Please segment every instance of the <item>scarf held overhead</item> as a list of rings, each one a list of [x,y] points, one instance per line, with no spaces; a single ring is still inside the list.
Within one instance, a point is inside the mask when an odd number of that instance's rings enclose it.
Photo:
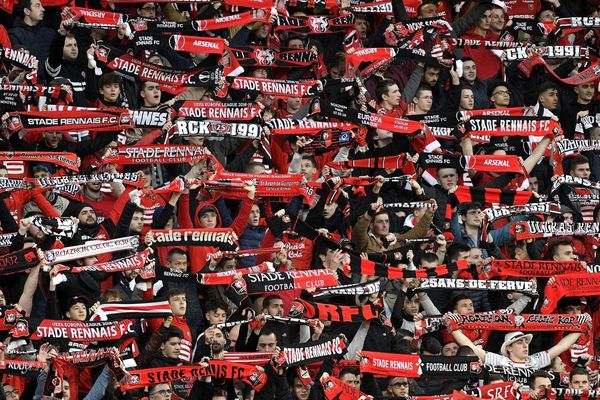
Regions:
[[[471,330],[526,331],[554,331],[558,330],[562,331],[585,332],[590,328],[591,318],[586,314],[575,315],[567,314],[525,314],[517,315],[513,313],[486,313],[488,312],[463,315],[457,314],[449,314],[450,328],[453,330]]]
[[[296,316],[296,313],[310,319],[315,318],[323,320],[328,320],[334,322],[360,322],[378,318],[382,307],[371,304],[366,304],[358,307],[348,306],[338,306],[330,304],[311,302],[296,298],[290,308],[290,315]]]
[[[557,308],[559,300],[563,297],[600,296],[600,273],[573,273],[571,274],[566,274],[554,277],[554,281],[550,284],[546,285],[544,293],[544,300],[540,311],[545,314],[551,313]]]

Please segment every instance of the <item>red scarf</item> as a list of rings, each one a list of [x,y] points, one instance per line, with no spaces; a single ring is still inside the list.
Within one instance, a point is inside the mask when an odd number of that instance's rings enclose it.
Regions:
[[[525,331],[554,331],[558,330],[565,331],[584,332],[591,328],[591,318],[586,314],[575,315],[567,314],[555,314],[551,315],[537,314],[527,314],[517,315],[513,313],[503,313],[485,312],[462,315],[458,314],[449,314],[450,326],[452,330],[487,330],[510,331],[520,330]]]
[[[570,274],[565,274],[560,276],[556,276],[553,283],[546,286],[544,294],[545,298],[540,311],[546,314],[553,312],[556,308],[560,299],[564,297],[596,296],[600,294],[600,274],[596,273],[574,273]]]

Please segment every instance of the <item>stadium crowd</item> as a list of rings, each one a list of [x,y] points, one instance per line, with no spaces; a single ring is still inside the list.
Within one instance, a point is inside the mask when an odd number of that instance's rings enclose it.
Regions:
[[[0,0],[0,116],[0,331],[1,399],[249,399],[306,400],[411,399],[415,400],[530,399],[586,400],[598,397],[600,310],[600,4],[599,0],[161,0],[155,3],[138,0]]]

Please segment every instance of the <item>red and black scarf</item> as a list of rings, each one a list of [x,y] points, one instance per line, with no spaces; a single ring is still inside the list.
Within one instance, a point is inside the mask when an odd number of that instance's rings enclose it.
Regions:
[[[487,136],[549,136],[553,137],[563,132],[559,124],[555,121],[545,117],[493,116],[474,116],[465,123],[465,128],[470,135]]]
[[[66,320],[52,320],[46,319],[42,320],[30,318],[20,320],[16,323],[14,329],[9,333],[14,337],[21,337],[28,336],[31,341],[45,340],[51,342],[69,340],[75,342],[113,341],[129,336],[134,336],[136,333],[130,320],[91,322],[86,322]]]
[[[227,250],[235,250],[237,247],[237,237],[231,228],[215,228],[211,229],[205,228],[196,228],[193,229],[152,230],[154,245],[159,247],[166,246],[194,246],[217,247]]]
[[[273,360],[275,365],[279,367],[292,367],[310,364],[316,362],[334,358],[342,357],[347,351],[348,342],[344,334],[338,336],[330,339],[323,339],[318,341],[286,346],[282,348],[279,354],[279,358]]]
[[[373,319],[378,318],[382,307],[371,304],[366,304],[358,307],[348,306],[340,306],[329,304],[312,302],[296,298],[292,304],[290,310],[290,316],[302,315],[306,318],[312,319],[313,318],[335,322],[360,322]]]
[[[349,274],[350,272],[362,275],[382,277],[390,279],[424,278],[429,277],[441,277],[459,271],[468,269],[467,260],[459,260],[455,263],[451,263],[447,265],[441,265],[431,269],[407,270],[395,267],[391,267],[385,264],[371,261],[354,255],[350,255],[350,263],[343,266],[344,273]]]
[[[486,330],[513,331],[517,330],[524,331],[563,331],[584,332],[590,329],[591,318],[586,314],[575,315],[569,314],[527,314],[517,315],[513,313],[476,313],[463,315],[457,314],[449,314],[450,328],[453,330]]]
[[[36,248],[26,248],[14,252],[2,255],[0,255],[0,275],[5,275],[23,272],[38,265],[41,261],[38,256]]]
[[[574,273],[555,276],[553,283],[546,285],[544,294],[545,298],[540,311],[545,314],[551,313],[557,308],[559,300],[563,297],[600,296],[600,274],[596,273],[586,273]]]
[[[330,286],[338,286],[337,274],[327,269],[314,270],[279,272],[255,273],[245,275],[243,278],[246,284],[248,294],[265,293],[282,291],[286,290],[309,289],[313,289]]]
[[[230,102],[208,101],[184,101],[175,105],[178,117],[191,117],[212,120],[225,121],[248,121],[253,119],[260,115],[260,108],[258,104],[247,102],[242,102],[234,103]]]
[[[174,34],[169,36],[147,32],[136,32],[134,39],[134,44],[136,51],[154,51],[157,49],[168,49],[181,52],[190,52],[208,54],[223,54],[225,47],[225,40],[221,38],[214,38],[198,36],[190,36]]]
[[[535,277],[544,278],[549,278],[553,276],[561,275],[566,273],[585,272],[587,271],[586,267],[579,261],[563,261],[523,260],[498,259],[500,260],[492,260],[489,264],[482,266],[479,272],[480,276],[487,279],[498,276],[503,277],[524,277],[531,278]]]
[[[103,110],[95,109],[86,109],[84,110],[71,110],[17,111],[9,113],[11,118],[18,118],[18,123],[28,132],[46,132],[50,131],[59,132],[67,132],[81,130],[108,131],[117,131],[133,127],[128,111],[120,109],[107,109]]]
[[[172,145],[142,145],[136,146],[119,147],[103,158],[104,165],[109,163],[122,165],[139,164],[175,164],[192,162],[201,159],[215,159],[206,152],[206,148],[202,146]]]

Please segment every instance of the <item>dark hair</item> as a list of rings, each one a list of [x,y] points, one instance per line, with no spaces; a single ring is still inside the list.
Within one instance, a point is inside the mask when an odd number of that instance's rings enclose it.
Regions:
[[[470,251],[471,247],[467,244],[463,242],[458,241],[460,242],[455,242],[451,245],[449,247],[447,252],[447,256],[450,261],[457,261],[459,256],[461,252]]]
[[[24,11],[27,7],[27,9],[31,9],[31,0],[19,0],[19,1],[16,8],[17,14],[18,17],[24,18],[25,16]]]
[[[228,305],[225,303],[219,300],[206,300],[204,308],[204,312],[207,313],[210,311],[215,311],[218,309],[224,310],[226,313],[228,310]]]
[[[264,336],[275,335],[276,339],[277,337],[277,335],[274,330],[267,326],[264,326],[261,331],[259,336]]]
[[[116,83],[119,84],[122,82],[122,78],[120,76],[113,72],[103,74],[98,80],[97,83],[99,89],[104,87],[105,86]]]
[[[497,81],[488,88],[487,95],[491,98],[494,92],[498,87],[503,86],[509,89],[507,84],[506,82],[498,81]]]
[[[415,93],[414,98],[418,97],[419,94],[424,91],[429,91],[433,93],[432,89],[430,86],[424,85],[420,85],[417,89]]]
[[[589,379],[589,372],[586,368],[580,367],[575,367],[570,371],[569,376],[569,380],[572,380],[573,376],[576,375],[584,375],[588,377]]]
[[[600,214],[600,202],[595,208],[593,212],[593,221],[591,222],[596,222],[599,214]]]
[[[452,308],[455,309],[459,301],[464,300],[471,300],[472,302],[472,297],[467,293],[460,293],[452,298]]]
[[[426,252],[422,254],[421,259],[420,261],[423,262],[423,261],[428,262],[432,262],[439,263],[440,261],[436,253],[430,252]]]
[[[187,257],[187,253],[182,249],[177,247],[170,249],[167,255],[167,260],[170,261],[171,257],[174,255],[186,255]]]
[[[360,372],[357,368],[351,367],[344,367],[344,368],[340,370],[338,377],[340,378],[343,376],[347,374],[351,374],[360,376]]]
[[[163,343],[167,341],[173,337],[177,337],[181,339],[185,338],[184,337],[182,330],[175,326],[170,326],[167,330],[166,334],[165,334]]]
[[[306,160],[310,161],[312,165],[315,169],[317,168],[317,164],[316,160],[314,156],[310,154],[304,154],[301,159],[302,161]]]
[[[568,245],[572,247],[573,243],[570,239],[566,238],[560,238],[549,242],[547,250],[546,257],[548,260],[552,260],[558,250],[559,245],[560,246],[566,246]]]
[[[114,288],[109,288],[102,293],[100,297],[100,303],[104,303],[108,302],[108,298],[113,297],[119,298],[123,301],[123,295],[121,292]]]
[[[263,299],[263,309],[265,309],[269,307],[273,301],[278,300],[282,300],[282,298],[280,296],[272,294],[267,296]]]
[[[492,381],[496,381],[499,380],[504,381],[504,377],[500,374],[493,373],[488,375],[488,378],[486,383],[488,383]]]
[[[377,102],[382,102],[383,100],[383,95],[387,95],[390,87],[397,84],[394,80],[390,79],[384,79],[379,81],[376,85],[375,92]]]
[[[472,202],[469,202],[461,204],[459,212],[459,215],[463,216],[467,214],[470,210],[478,209],[482,209],[482,207],[480,203]]]
[[[589,159],[585,156],[581,155],[578,155],[571,157],[570,164],[569,162],[570,170],[573,170],[576,166],[584,164],[588,164],[590,163]]]
[[[167,298],[169,301],[172,297],[180,295],[186,295],[186,294],[185,290],[178,288],[171,288],[167,293]]]
[[[542,95],[545,92],[549,90],[558,90],[558,88],[557,84],[551,81],[544,81],[538,86],[537,93],[538,96]]]
[[[536,379],[539,378],[547,378],[551,380],[551,376],[546,371],[542,370],[536,370],[529,378],[528,385],[531,387],[533,387],[533,385]]]
[[[475,353],[473,349],[471,347],[467,346],[460,346],[457,350],[457,356],[470,356],[475,355]]]
[[[397,338],[395,337],[392,341],[392,352],[399,354],[414,354],[419,352],[418,347],[410,341],[405,339]]]
[[[427,337],[423,337],[421,345],[421,352],[426,351],[433,354],[434,355],[438,355],[440,354],[442,350],[442,346],[438,340],[435,337],[431,336],[425,336]]]

